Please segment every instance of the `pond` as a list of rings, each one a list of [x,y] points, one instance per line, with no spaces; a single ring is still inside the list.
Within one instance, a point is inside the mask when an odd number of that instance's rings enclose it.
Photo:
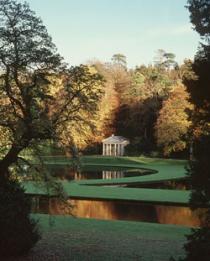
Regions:
[[[143,168],[141,169],[126,168],[103,166],[86,166],[80,169],[74,169],[68,166],[54,165],[48,165],[47,168],[50,172],[52,176],[56,177],[62,180],[77,180],[77,181],[81,180],[102,179],[104,180],[120,178],[134,177],[152,174],[156,173],[155,171]],[[160,182],[146,183],[137,183],[118,185],[119,186],[131,188],[147,188],[162,189],[185,190],[190,189],[189,183],[187,179],[181,179],[183,180],[164,181]]]
[[[190,190],[191,188],[189,181],[187,178],[182,178],[184,179],[177,180],[173,180],[157,182],[149,183],[143,183],[129,184],[124,187],[133,188],[145,188],[160,189],[164,189],[181,190]]]
[[[86,166],[82,168],[78,169],[74,169],[66,165],[67,166],[55,165],[48,165],[47,168],[51,175],[60,179],[65,180],[77,180],[98,179],[114,179],[119,178],[132,177],[150,174],[152,172],[151,170],[143,169],[122,168],[118,167],[112,167],[106,166],[108,167],[94,166]]]
[[[206,209],[200,209],[193,213],[190,208],[186,206],[169,205],[151,204],[139,202],[129,202],[121,200],[119,201],[109,200],[82,200],[73,198],[68,200],[65,203],[56,198],[52,198],[41,196],[33,196],[33,203],[32,212],[39,213],[43,213],[55,215],[72,215],[76,217],[91,218],[114,220],[126,220],[135,221],[152,222],[166,224],[184,225],[194,227],[202,226],[202,218],[205,213]],[[73,169],[68,166],[54,165],[49,165],[48,169],[53,176],[59,179],[71,181],[71,180],[98,179],[112,179],[130,177],[134,177],[154,173],[154,171],[143,169],[120,168],[115,167],[87,166],[81,169]],[[151,188],[155,189],[159,188],[164,189],[178,189],[184,190],[189,189],[189,185],[188,181],[183,179],[179,181],[174,181],[156,182],[152,184],[123,184],[122,187],[137,188]]]
[[[76,217],[89,218],[103,219],[108,220],[124,220],[135,221],[150,222],[164,224],[184,225],[186,226],[195,227],[202,226],[202,220],[206,210],[204,209],[199,209],[196,211],[192,212],[189,207],[183,206],[164,205],[154,204],[148,204],[136,202],[110,201],[102,200],[104,201],[90,200],[82,200],[72,199],[65,203],[56,198],[39,197],[33,198],[33,213],[40,213],[56,215],[71,215]]]

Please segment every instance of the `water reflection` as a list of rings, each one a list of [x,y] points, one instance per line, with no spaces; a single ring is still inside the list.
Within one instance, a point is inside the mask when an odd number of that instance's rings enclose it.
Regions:
[[[36,198],[36,203],[33,208],[33,212],[40,213],[47,213],[55,215],[73,215],[77,217],[90,218],[102,219],[115,220],[128,220],[137,221],[152,222],[164,224],[169,224],[182,225],[194,227],[202,226],[202,216],[204,216],[206,209],[199,209],[193,213],[189,207],[173,206],[157,205],[137,203],[132,203],[113,201],[104,201],[82,200],[75,200],[77,199],[68,200],[66,203],[62,202],[55,198]]]
[[[122,171],[102,171],[102,179],[112,179],[121,178],[125,177],[124,172]]]
[[[166,181],[151,183],[146,183],[132,184],[126,185],[126,187],[131,188],[144,188],[161,189],[165,189],[182,190],[191,190],[191,185],[190,187],[189,180],[187,179],[184,179],[180,180],[176,180]]]
[[[151,171],[143,169],[133,170],[133,169],[113,168],[115,167],[110,168],[110,167],[106,169],[103,165],[103,169],[101,169],[101,167],[92,166],[92,168],[89,166],[84,169],[73,169],[68,166],[64,166],[54,165],[52,166],[48,166],[48,169],[52,176],[56,177],[63,180],[76,180],[97,179],[114,179],[118,178],[131,177],[149,174]]]

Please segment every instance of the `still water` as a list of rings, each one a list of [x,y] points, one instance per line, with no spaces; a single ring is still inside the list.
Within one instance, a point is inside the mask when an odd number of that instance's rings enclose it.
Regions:
[[[189,181],[186,177],[185,179],[177,180],[166,181],[150,183],[149,184],[145,183],[133,184],[126,185],[125,187],[132,188],[145,188],[160,189],[164,189],[181,190],[190,190],[191,188],[190,183],[189,185]]]
[[[71,215],[76,217],[115,220],[122,220],[139,221],[166,224],[184,225],[186,226],[195,227],[202,226],[202,222],[206,209],[199,209],[193,212],[190,208],[185,206],[163,205],[148,204],[138,202],[89,200],[70,199],[65,202],[55,198],[42,197],[34,196],[32,201],[33,203],[32,212],[37,213],[43,213],[55,215]],[[90,166],[85,169],[75,170],[68,167],[70,166],[48,166],[51,174],[56,177],[63,180],[103,179],[111,179],[137,176],[150,174],[152,172],[144,169],[137,170],[135,169],[111,168],[109,167],[101,169],[101,167]],[[185,190],[189,188],[189,183],[185,180],[180,181],[169,181],[161,183],[149,184],[141,184],[129,185],[129,187],[140,187],[170,189],[183,189]]]
[[[63,180],[77,180],[98,179],[111,179],[128,177],[132,177],[146,175],[152,173],[153,173],[153,171],[145,169],[137,169],[113,167],[90,166],[86,166],[85,169],[81,168],[82,169],[74,169],[68,166],[53,165],[53,166],[48,165],[47,167],[52,176],[56,177]]]
[[[33,212],[38,213],[42,213],[56,215],[71,215],[76,217],[89,218],[103,219],[110,220],[124,220],[137,221],[150,222],[164,224],[168,224],[183,225],[187,226],[194,227],[202,226],[202,218],[205,213],[205,209],[199,209],[193,213],[189,207],[177,206],[159,205],[130,202],[112,201],[81,200],[73,199],[69,200],[65,203],[55,198],[50,199],[45,197],[41,197],[39,198],[33,198],[34,203]]]

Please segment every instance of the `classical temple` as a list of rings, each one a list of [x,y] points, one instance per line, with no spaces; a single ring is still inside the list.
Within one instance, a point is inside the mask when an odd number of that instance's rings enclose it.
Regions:
[[[106,156],[123,156],[124,154],[125,145],[126,147],[129,143],[129,140],[121,136],[117,136],[113,135],[107,138],[102,141],[103,145],[103,155]]]

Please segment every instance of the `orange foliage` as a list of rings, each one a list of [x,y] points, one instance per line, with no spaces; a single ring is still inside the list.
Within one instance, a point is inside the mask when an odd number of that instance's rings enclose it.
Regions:
[[[165,155],[169,155],[172,151],[180,151],[186,148],[187,144],[186,139],[185,139],[188,132],[190,125],[191,127],[191,122],[189,118],[189,112],[193,109],[193,105],[189,101],[190,97],[185,88],[181,83],[176,86],[174,86],[173,90],[169,94],[169,96],[167,100],[163,102],[162,110],[160,110],[158,119],[156,125],[156,133],[157,141],[158,145],[162,146]]]

